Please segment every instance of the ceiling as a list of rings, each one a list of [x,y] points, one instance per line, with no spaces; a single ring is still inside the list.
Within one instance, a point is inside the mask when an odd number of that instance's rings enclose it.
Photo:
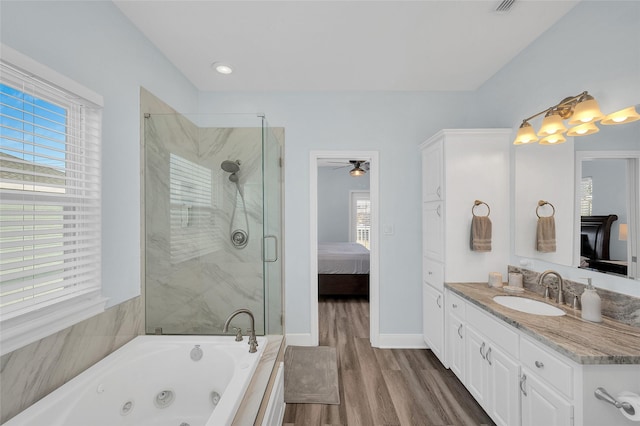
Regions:
[[[336,0],[324,1],[285,1],[149,0],[143,1],[123,0],[114,2],[139,30],[201,91],[456,91],[475,90],[577,4],[579,0],[517,0],[508,13],[495,13],[500,0],[397,1]],[[226,62],[235,69],[232,75],[221,75],[211,69],[212,62]]]

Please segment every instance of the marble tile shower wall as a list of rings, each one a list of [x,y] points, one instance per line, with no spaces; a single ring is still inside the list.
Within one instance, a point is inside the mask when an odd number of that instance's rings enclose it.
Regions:
[[[633,326],[640,327],[640,298],[598,288],[597,290],[602,302],[602,314],[610,318]],[[540,295],[544,295],[544,286],[537,284],[541,273],[509,265],[508,272],[518,272],[523,274],[523,284],[525,288]],[[564,297],[566,302],[571,303],[575,294],[580,297],[586,285],[582,283],[569,280],[564,280]],[[551,296],[555,297],[557,293],[557,280],[554,276],[550,276],[544,280],[552,284]]]
[[[166,334],[220,333],[226,318],[234,310],[242,307],[250,309],[256,316],[256,332],[264,333],[263,271],[261,257],[262,215],[261,128],[199,128],[179,114],[152,116],[146,120],[145,157],[146,287],[146,331],[152,334],[158,327]],[[249,232],[249,243],[242,249],[236,249],[230,241],[229,233],[234,210],[234,223],[246,227],[242,201],[234,184],[220,166],[223,160],[240,160],[239,187],[245,199]],[[189,169],[200,177],[180,176],[180,170],[170,164],[180,162],[183,171]],[[249,325],[245,318],[238,317],[233,323],[246,329]],[[193,193],[199,193],[204,199],[187,199]]]
[[[82,322],[10,353],[6,354],[0,358],[0,424],[8,420],[68,381],[132,339],[143,332],[143,306],[141,297],[136,297]]]

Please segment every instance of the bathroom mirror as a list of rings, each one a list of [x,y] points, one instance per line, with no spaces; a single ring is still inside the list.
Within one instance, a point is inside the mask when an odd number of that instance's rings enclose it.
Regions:
[[[566,143],[556,146],[544,146],[537,144],[515,146],[515,255],[573,267],[589,267],[581,257],[582,235],[581,229],[582,215],[580,211],[582,180],[590,176],[594,187],[598,187],[599,199],[593,201],[592,216],[614,214],[619,217],[611,226],[610,245],[613,249],[610,260],[625,264],[627,270],[625,276],[634,279],[640,279],[637,263],[640,215],[640,121],[614,126],[599,125],[600,132],[587,136],[568,138]],[[548,201],[555,208],[556,236],[556,251],[552,253],[540,253],[535,249],[536,209],[538,200]],[[621,275],[622,269],[618,268],[605,272]],[[620,224],[626,225],[626,232],[620,232]],[[542,210],[540,215],[549,215],[552,211]]]

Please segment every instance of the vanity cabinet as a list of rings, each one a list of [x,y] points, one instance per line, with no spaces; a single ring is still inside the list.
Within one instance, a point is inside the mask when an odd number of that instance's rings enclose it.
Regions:
[[[467,306],[465,386],[479,403],[498,425],[512,426],[520,423],[520,406],[518,389],[520,366],[517,359],[517,339],[513,342],[512,331],[504,328],[499,322],[478,311],[471,306]],[[507,342],[516,344],[508,349],[503,348],[488,336],[497,336],[499,341]],[[481,317],[482,321],[477,322],[473,320]]]
[[[522,426],[537,426],[541,425],[556,426],[569,425],[573,424],[573,407],[571,403],[561,396],[529,369],[523,367],[520,380],[522,419]]]
[[[465,310],[465,302],[460,298],[450,292],[445,293],[446,302],[445,313],[446,335],[447,349],[446,351],[448,368],[459,378],[461,382],[465,382],[465,358],[466,347]]]
[[[447,350],[460,350],[446,343],[452,333],[445,331],[444,281],[487,281],[487,271],[503,271],[509,257],[509,154],[511,129],[460,129],[456,130],[442,130],[421,144],[422,174],[422,238],[423,272],[423,339],[444,365],[448,367]],[[477,198],[490,204],[493,227],[491,252],[478,253],[470,250],[469,228],[472,218],[472,208]],[[454,369],[460,375],[464,364],[459,361],[463,351],[458,351]]]
[[[572,403],[573,389],[573,368],[551,352],[545,350],[523,336],[520,343],[521,347],[520,361],[522,366],[520,381],[521,403],[522,409],[522,426],[534,426],[542,424],[549,425],[571,425],[573,420],[573,407]]]
[[[423,330],[426,330],[423,334],[424,340],[436,357],[442,360],[444,357],[444,299],[442,291],[438,290],[425,281],[423,284]]]
[[[635,392],[640,391],[640,365],[620,363],[620,359],[600,359],[600,353],[591,359],[590,349],[584,351],[577,347],[574,354],[565,355],[543,342],[546,336],[531,334],[532,330],[524,331],[527,324],[509,324],[514,319],[504,320],[491,313],[491,308],[485,309],[485,304],[466,293],[464,289],[478,285],[466,283],[462,284],[448,284],[445,290],[445,305],[447,328],[445,339],[447,356],[450,366],[471,394],[497,425],[524,426],[556,425],[561,426],[624,426],[632,424],[615,407],[594,397],[594,390],[600,387],[607,389],[613,396],[624,390]],[[463,341],[465,349],[461,356],[457,355],[459,341]],[[459,359],[464,359],[463,369],[454,368]],[[563,323],[548,322],[562,331]],[[577,363],[571,356],[583,357],[584,363]],[[569,342],[583,341],[583,335],[578,340],[569,336]],[[631,338],[636,338],[637,333],[626,331]],[[580,329],[573,325],[573,333],[581,333]],[[632,349],[628,356],[634,356]],[[475,288],[472,293],[478,294]]]
[[[422,190],[423,194],[422,197],[423,202],[437,201],[442,199],[444,191],[443,184],[443,147],[442,142],[437,142],[429,145],[422,150],[423,182]]]

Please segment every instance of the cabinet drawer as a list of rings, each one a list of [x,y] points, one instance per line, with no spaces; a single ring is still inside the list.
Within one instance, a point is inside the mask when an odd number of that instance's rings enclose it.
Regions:
[[[540,347],[539,344],[533,343],[525,338],[521,338],[521,364],[533,372],[540,378],[547,382],[563,393],[568,397],[572,397],[573,383],[573,371],[572,367],[561,360],[555,355]]]
[[[440,291],[444,291],[444,267],[442,263],[423,256],[423,280],[433,287],[440,290]]]
[[[451,291],[447,291],[446,296],[446,310],[448,314],[452,314],[459,318],[460,320],[465,321],[465,310],[466,302],[459,296]]]
[[[519,337],[517,332],[499,320],[495,319],[489,315],[484,313],[474,306],[470,304],[466,307],[466,319],[467,323],[471,324],[487,338],[500,347],[509,354],[517,359],[518,356]]]

